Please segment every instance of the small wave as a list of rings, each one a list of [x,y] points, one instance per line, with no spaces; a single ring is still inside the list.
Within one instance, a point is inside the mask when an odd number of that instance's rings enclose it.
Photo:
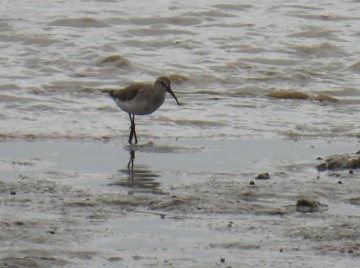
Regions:
[[[358,61],[349,67],[349,70],[354,71],[352,72],[360,73],[360,60]]]
[[[52,111],[57,109],[56,107],[48,105],[49,104],[34,104],[27,107],[24,109],[22,110],[33,111],[37,110],[40,111]]]
[[[124,57],[120,55],[111,55],[104,58],[96,64],[99,66],[113,66],[119,68],[127,68],[131,67],[131,62],[127,59]]]
[[[301,9],[306,11],[308,10],[319,11],[324,10],[320,7],[316,6],[312,6],[296,4],[283,4],[285,5],[281,5],[281,7],[286,7],[291,8],[295,10],[299,10]]]
[[[354,17],[349,17],[341,16],[330,14],[303,14],[295,13],[291,13],[288,15],[295,17],[311,20],[331,21],[335,21],[354,20],[358,20],[358,18]]]
[[[30,37],[25,35],[19,34],[14,34],[10,35],[0,35],[0,38],[1,42],[17,43],[21,43],[25,45],[33,45],[48,46],[52,44],[60,42],[61,41],[57,40],[40,36],[34,36]]]
[[[294,65],[299,62],[298,60],[283,58],[265,58],[263,57],[259,58],[253,57],[255,58],[243,58],[239,59],[240,61],[247,62],[263,64],[270,65],[277,65],[281,66]]]
[[[296,52],[299,56],[310,56],[308,55],[319,57],[319,58],[326,57],[332,57],[347,56],[348,54],[342,49],[330,43],[326,42],[318,45],[312,46],[298,46],[294,48]]]
[[[318,94],[326,94],[333,95],[339,97],[359,97],[360,95],[360,89],[358,88],[341,88],[343,89],[339,89],[325,90]]]
[[[152,49],[157,49],[162,48],[175,46],[173,45],[176,44],[173,40],[165,40],[161,39],[149,40],[140,41],[136,39],[127,39],[123,41],[122,44],[129,47],[141,48],[145,48],[148,50]]]
[[[340,99],[327,95],[323,94],[319,94],[321,95],[314,96],[312,99],[322,102],[340,102]]]
[[[308,99],[315,100],[320,102],[324,102],[333,103],[340,102],[341,100],[335,97],[328,95],[325,94],[311,95],[307,93],[301,91],[289,90],[273,90],[269,92],[264,95],[271,98],[280,99],[289,99],[306,100],[310,100]]]
[[[315,30],[308,30],[295,33],[289,35],[289,37],[306,38],[325,38],[329,39],[328,38],[332,39],[336,37],[335,36],[332,32],[332,31],[313,29]]]
[[[181,94],[198,94],[213,95],[217,96],[218,95],[224,95],[224,93],[219,91],[213,90],[196,90],[198,91],[193,91],[190,93],[184,93],[184,92]]]
[[[237,17],[237,15],[235,15],[228,13],[216,10],[209,10],[209,11],[191,12],[189,15],[196,17],[203,17],[207,19],[205,20],[211,21],[215,21],[215,18],[222,18],[233,17]]]
[[[0,85],[0,90],[20,90],[21,88],[21,87],[15,84],[3,84],[5,85]]]
[[[222,122],[217,121],[199,120],[175,120],[175,123],[179,125],[188,126],[196,126],[201,128],[204,127],[217,127],[226,126],[226,124]]]
[[[58,19],[54,21],[49,24],[51,26],[74,27],[77,28],[83,28],[92,27],[97,28],[104,27],[108,27],[109,25],[96,19],[88,17],[84,17],[82,18],[70,18]]]
[[[300,91],[284,90],[273,90],[265,94],[268,97],[279,99],[301,99],[305,100],[310,98],[310,96],[306,93]]]
[[[158,17],[138,18],[131,18],[127,21],[133,24],[140,25],[146,25],[146,26],[154,24],[162,24],[171,25],[188,26],[197,25],[201,23],[201,20],[197,18],[193,17],[183,17],[179,16],[181,17]]]
[[[142,28],[138,29],[133,29],[128,31],[128,33],[133,35],[140,36],[152,36],[175,35],[195,35],[195,33],[190,31],[175,29],[158,29],[146,28],[140,29]]]
[[[254,8],[254,6],[250,4],[215,4],[217,5],[213,5],[212,7],[220,9],[229,10],[235,10],[239,11],[246,10],[253,8]]]
[[[14,96],[2,94],[0,96],[0,102],[5,103],[13,104],[16,103],[30,103],[34,101],[35,99],[27,97],[21,96]]]
[[[184,82],[189,80],[189,78],[182,75],[176,74],[169,74],[171,75],[167,75],[169,79],[170,79],[172,83],[178,84],[182,84]]]

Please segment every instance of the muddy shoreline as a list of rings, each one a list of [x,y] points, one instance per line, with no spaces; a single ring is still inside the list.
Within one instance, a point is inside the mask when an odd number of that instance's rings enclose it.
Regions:
[[[340,141],[295,141],[278,139],[274,140],[167,141],[158,144],[146,143],[136,148],[133,171],[128,169],[131,152],[130,147],[115,142],[45,141],[6,140],[1,142],[0,163],[1,167],[0,192],[1,219],[0,224],[0,267],[7,267],[120,267],[268,267],[272,266],[281,267],[355,267],[360,257],[360,223],[359,170],[339,169],[319,172],[315,167],[329,155],[358,151],[359,143]],[[269,179],[256,179],[259,173],[269,172]],[[300,210],[297,204],[308,206],[308,210]],[[312,204],[300,200],[311,200]]]

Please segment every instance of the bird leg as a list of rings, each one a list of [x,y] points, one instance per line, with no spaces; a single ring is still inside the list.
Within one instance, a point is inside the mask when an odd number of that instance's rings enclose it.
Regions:
[[[133,121],[132,119],[133,123],[133,133],[135,140],[135,144],[139,143],[138,142],[136,133],[135,128],[135,115],[133,115]]]
[[[139,143],[138,142],[136,133],[135,128],[135,115],[133,115],[129,114],[130,119],[131,123],[130,132],[129,139],[129,143],[132,144],[132,140],[134,136],[135,139],[135,144]]]
[[[133,122],[131,114],[129,114],[129,116],[131,123],[130,130],[129,139],[128,141],[131,145],[132,143],[133,135],[133,131],[134,127],[133,126]]]

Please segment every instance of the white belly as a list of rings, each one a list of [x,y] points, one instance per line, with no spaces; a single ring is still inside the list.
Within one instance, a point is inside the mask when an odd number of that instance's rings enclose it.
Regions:
[[[139,99],[140,98],[134,98],[133,100],[124,102],[119,100],[116,100],[116,104],[123,110],[131,114],[138,115],[143,115],[150,114],[157,110],[163,103],[165,99],[165,94],[160,94],[162,95],[151,96],[151,97]]]

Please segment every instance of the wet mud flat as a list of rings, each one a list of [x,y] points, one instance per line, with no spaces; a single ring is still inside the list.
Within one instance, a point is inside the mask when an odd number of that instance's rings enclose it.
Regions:
[[[0,267],[244,267],[356,267],[360,259],[360,171],[356,166],[359,147],[358,141],[283,140],[279,139],[245,140],[175,140],[151,142],[132,147],[114,141],[22,140],[3,140],[0,144]],[[342,155],[338,159],[350,160],[346,156],[350,155],[354,165],[336,166],[330,155]]]

